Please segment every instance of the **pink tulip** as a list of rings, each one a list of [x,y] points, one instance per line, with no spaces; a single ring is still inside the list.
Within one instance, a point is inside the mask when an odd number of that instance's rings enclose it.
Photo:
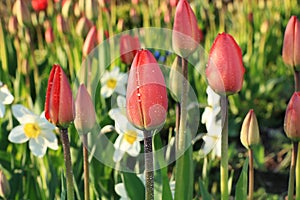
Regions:
[[[122,35],[120,38],[120,54],[122,62],[123,62],[128,65],[131,64],[135,56],[135,55],[140,48],[140,43],[138,37],[133,37],[129,35]]]
[[[161,126],[164,122],[166,118],[168,102],[167,95],[166,87],[163,75],[154,57],[149,50],[139,50],[136,55],[131,66],[131,68],[128,79],[127,92],[126,96],[127,116],[129,121],[136,127],[143,130],[152,130],[157,128]]]
[[[50,26],[46,29],[45,34],[45,40],[48,44],[53,43],[54,39],[54,35],[53,30],[51,26]]]
[[[176,53],[185,58],[195,51],[197,48],[200,41],[200,34],[198,26],[196,17],[189,4],[186,0],[180,0],[177,5],[175,15],[174,22],[172,39],[173,47]]]
[[[296,16],[292,16],[289,21],[286,27],[283,44],[282,54],[283,60],[286,64],[294,67],[299,69],[300,65],[300,23]]]
[[[222,95],[227,94],[227,95],[235,93],[240,91],[242,87],[243,83],[243,78],[245,71],[242,60],[242,53],[240,48],[237,44],[234,39],[231,35],[226,33],[222,33],[217,36],[214,42],[209,54],[209,58],[206,70],[206,74],[208,81],[208,83],[213,90],[217,93]]]
[[[62,69],[58,64],[54,64],[49,77],[48,81],[48,85],[46,94],[45,109],[45,115],[46,119],[55,125],[59,127],[65,128],[74,120],[75,114],[75,107],[71,89],[70,85],[66,76]]]
[[[300,126],[299,122],[300,118],[300,92],[294,92],[294,93],[289,102],[287,107],[284,122],[284,129],[287,136],[289,138],[295,141],[300,141]]]
[[[87,56],[97,44],[98,39],[97,35],[97,31],[96,26],[92,26],[92,27],[89,31],[84,43],[83,48],[83,50],[82,51],[84,56]]]

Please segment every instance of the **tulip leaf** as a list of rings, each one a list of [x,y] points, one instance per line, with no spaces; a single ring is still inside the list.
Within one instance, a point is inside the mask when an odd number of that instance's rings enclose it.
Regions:
[[[128,195],[131,200],[137,200],[144,199],[145,197],[145,189],[144,185],[140,179],[138,178],[136,174],[132,173],[123,172],[124,182],[126,190]]]
[[[199,178],[199,182],[200,192],[202,199],[209,200],[213,199],[212,198],[211,196],[205,187],[203,181],[202,182],[201,178]]]
[[[247,185],[248,178],[247,174],[248,170],[248,158],[247,158],[244,163],[242,170],[240,174],[240,176],[236,185],[236,190],[235,199],[247,199]]]

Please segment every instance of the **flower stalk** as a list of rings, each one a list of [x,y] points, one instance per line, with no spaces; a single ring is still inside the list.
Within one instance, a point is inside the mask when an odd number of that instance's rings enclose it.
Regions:
[[[298,142],[293,142],[293,147],[292,157],[291,159],[293,159],[293,156],[295,160],[294,161],[296,165],[294,168],[294,170],[292,167],[292,162],[293,160],[291,160],[290,175],[290,179],[291,179],[291,176],[296,177],[296,200],[300,200],[300,146]],[[295,91],[300,91],[300,72],[294,69],[294,75],[295,87]],[[294,180],[290,180],[289,183],[289,189],[290,190],[290,185],[290,181],[293,181],[294,184]],[[293,170],[292,174],[291,175],[291,170]],[[298,143],[297,145],[294,143]],[[289,191],[288,194],[291,192]],[[297,154],[295,155],[293,155],[293,154]],[[298,152],[293,152],[296,151]],[[293,177],[292,179],[294,179]],[[289,195],[287,196],[289,197]],[[293,192],[294,194],[294,191]]]
[[[144,144],[145,162],[145,182],[146,192],[145,197],[146,195],[146,200],[154,200],[154,181],[153,162],[152,141],[152,132],[150,131],[144,130]]]
[[[220,170],[221,178],[221,198],[222,200],[226,200],[229,199],[228,184],[228,98],[227,96],[223,96],[222,95],[221,100],[222,117],[224,121],[221,138],[221,166]]]
[[[89,170],[88,153],[88,149],[87,151],[88,143],[88,138],[87,134],[83,134],[82,136],[83,146],[83,162],[84,178],[84,198],[85,200],[89,200],[90,199],[89,188]]]
[[[298,142],[293,142],[292,151],[291,160],[289,176],[288,193],[288,200],[293,200],[294,194],[294,189],[295,175],[295,171],[297,155],[298,147]]]
[[[248,188],[248,200],[253,200],[254,186],[254,165],[253,161],[254,159],[253,155],[253,151],[250,147],[248,150],[249,164],[249,174],[248,179],[249,177]]]
[[[66,178],[67,192],[67,196],[68,200],[74,200],[74,190],[73,177],[72,164],[70,150],[70,145],[68,135],[68,129],[66,128],[59,128],[64,154],[64,158],[66,170]]]

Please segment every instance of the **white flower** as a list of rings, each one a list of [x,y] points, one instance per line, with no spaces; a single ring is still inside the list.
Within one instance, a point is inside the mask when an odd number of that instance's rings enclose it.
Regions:
[[[12,103],[14,99],[13,95],[11,94],[5,84],[4,86],[0,80],[0,118],[4,117],[5,111],[5,106],[3,105],[7,105]]]
[[[126,99],[122,96],[118,96],[117,99],[118,108],[111,109],[109,112],[109,116],[115,121],[115,129],[116,131],[119,135],[116,140],[114,144],[115,150],[114,154],[113,159],[116,162],[120,161],[125,153],[126,152],[131,156],[136,157],[139,153],[141,148],[140,143],[144,138],[143,133],[142,131],[134,127],[128,120],[126,116],[125,109]]]
[[[127,79],[128,77],[126,73],[122,73],[118,72],[120,71],[119,67],[115,67],[111,72],[106,71],[101,79],[101,95],[106,98],[110,97],[113,93],[115,91],[120,94],[123,95],[125,95],[126,91],[125,84],[127,83]]]
[[[216,156],[221,157],[221,135],[222,129],[221,112],[220,99],[221,99],[220,95],[216,94],[208,85],[207,91],[208,99],[208,105],[203,112],[201,122],[206,125],[207,132],[208,132],[204,137],[203,135],[204,145],[202,149],[204,154],[208,154],[212,149]]]
[[[41,116],[36,115],[23,106],[21,105],[12,105],[12,111],[14,116],[20,123],[20,125],[12,129],[8,137],[9,141],[15,143],[23,143],[29,141],[29,147],[33,154],[38,157],[43,157],[45,154],[48,147],[54,150],[58,149],[57,139],[54,133],[55,126],[49,122],[43,116],[43,112]]]

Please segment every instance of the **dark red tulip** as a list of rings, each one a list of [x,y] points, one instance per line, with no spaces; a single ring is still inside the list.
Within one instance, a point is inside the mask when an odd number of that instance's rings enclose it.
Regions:
[[[129,65],[130,64],[131,64],[135,56],[135,55],[140,48],[140,43],[138,37],[133,37],[129,35],[122,35],[120,38],[120,54],[122,62]]]
[[[164,122],[166,118],[168,101],[166,87],[163,75],[158,65],[156,60],[149,50],[139,50],[136,55],[132,63],[128,79],[127,92],[126,96],[127,116],[129,121],[136,127],[143,130],[152,130],[160,127]]]
[[[286,27],[283,44],[282,54],[283,60],[286,64],[296,68],[298,70],[300,70],[300,23],[297,17],[296,16],[292,16],[289,21]]]
[[[287,136],[289,138],[292,140],[296,141],[300,141],[300,122],[299,124],[300,116],[300,92],[294,92],[294,93],[289,102],[287,107],[284,122],[284,129]]]
[[[48,85],[46,94],[45,109],[45,115],[46,119],[55,125],[59,127],[66,128],[74,120],[75,116],[75,109],[74,100],[72,94],[71,88],[67,78],[63,70],[58,64],[54,64],[49,77],[48,81]]]
[[[34,10],[38,12],[44,10],[46,10],[48,5],[48,0],[32,0],[31,3]]]
[[[227,94],[232,94],[240,91],[242,87],[243,82],[243,78],[245,71],[242,60],[242,52],[240,48],[231,35],[226,33],[222,33],[217,36],[213,44],[209,54],[209,58],[206,70],[206,74],[208,81],[208,83],[213,90],[217,93],[222,95]]]
[[[186,0],[180,0],[177,5],[175,14],[173,30],[172,41],[173,47],[176,53],[185,58],[196,50],[200,41],[200,32],[198,26],[196,17],[189,4]]]

